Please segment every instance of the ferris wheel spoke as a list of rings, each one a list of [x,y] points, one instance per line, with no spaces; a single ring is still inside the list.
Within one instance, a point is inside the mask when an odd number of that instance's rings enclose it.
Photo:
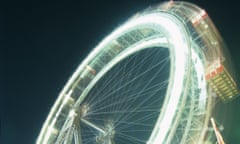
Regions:
[[[212,60],[221,60],[219,53],[222,42],[214,26],[204,10],[188,2],[174,2],[170,1],[162,4],[137,15],[125,23],[108,36],[91,52],[74,73],[60,94],[59,97],[52,108],[38,138],[37,144],[95,144],[130,144],[194,143],[196,138],[198,143],[203,143],[205,137],[211,110],[216,103],[208,89],[217,89],[209,87],[220,79],[214,79],[211,84],[211,80],[216,70],[212,72]],[[209,67],[211,70],[210,75],[205,76]]]

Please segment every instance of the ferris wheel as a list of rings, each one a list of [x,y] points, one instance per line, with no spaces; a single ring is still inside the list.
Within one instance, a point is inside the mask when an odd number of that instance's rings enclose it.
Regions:
[[[93,50],[79,66],[67,83],[53,106],[44,124],[37,140],[37,144],[145,144],[178,143],[183,144],[194,143],[198,144],[211,142],[209,136],[214,132],[209,129],[209,121],[211,117],[211,112],[215,98],[213,95],[218,95],[224,100],[231,98],[239,93],[236,84],[232,79],[233,75],[225,66],[226,60],[222,51],[224,45],[221,38],[213,24],[205,11],[193,4],[185,2],[174,2],[170,1],[151,8],[135,15],[125,23],[115,30],[100,43]],[[222,80],[229,81],[229,85],[225,86],[215,83],[221,75]],[[225,87],[231,88],[231,94],[227,95],[228,92],[221,90]]]

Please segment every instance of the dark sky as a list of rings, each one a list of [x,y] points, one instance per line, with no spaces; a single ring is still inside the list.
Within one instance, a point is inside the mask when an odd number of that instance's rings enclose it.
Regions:
[[[118,0],[106,1],[102,0],[76,1],[44,1],[9,1],[3,10],[2,14],[3,18],[0,23],[3,36],[0,36],[3,43],[4,51],[2,56],[3,60],[3,95],[1,95],[1,136],[0,140],[5,144],[30,144],[35,143],[37,137],[40,131],[40,129],[60,91],[78,65],[86,56],[103,38],[135,13],[157,3],[162,2],[159,0]],[[237,66],[238,72],[240,72],[239,58],[240,50],[240,26],[238,1],[202,0],[192,1],[206,10],[223,36],[228,46],[234,60]],[[240,143],[240,127],[236,122],[240,120],[236,115],[240,115],[240,98],[225,105],[231,116],[236,116],[231,118],[232,132],[226,139],[230,144]],[[236,128],[234,122],[237,124]]]

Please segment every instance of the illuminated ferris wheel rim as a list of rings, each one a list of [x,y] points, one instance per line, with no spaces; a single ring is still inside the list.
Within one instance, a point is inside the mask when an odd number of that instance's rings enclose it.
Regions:
[[[80,65],[69,80],[64,88],[61,92],[56,102],[52,108],[50,112],[38,138],[37,143],[47,143],[49,136],[50,138],[51,132],[49,129],[54,128],[54,125],[63,106],[65,101],[69,98],[73,89],[71,89],[72,83],[74,83],[79,76],[83,75],[84,71],[90,62],[104,49],[113,41],[125,34],[137,29],[149,28],[160,34],[159,37],[151,37],[148,39],[146,38],[128,47],[120,54],[116,58],[112,59],[107,66],[102,69],[104,70],[99,72],[76,102],[75,105],[80,105],[83,100],[88,93],[98,80],[112,67],[117,63],[126,57],[142,49],[153,47],[165,47],[169,48],[171,60],[170,74],[170,78],[168,87],[162,110],[163,111],[160,115],[155,125],[155,127],[147,144],[162,143],[166,140],[169,133],[169,128],[176,126],[176,111],[177,107],[181,105],[180,99],[184,99],[186,95],[186,90],[189,84],[188,76],[190,75],[190,64],[193,58],[192,55],[197,57],[189,39],[189,35],[185,27],[179,18],[171,14],[163,12],[155,12],[153,13],[146,14],[130,20],[117,29],[103,40],[89,55]],[[201,68],[203,64],[200,62]],[[202,69],[201,73],[203,73],[203,68]],[[199,78],[197,80],[201,81]]]
[[[82,71],[86,66],[96,55],[98,53],[112,41],[124,34],[134,29],[141,29],[141,27],[148,27],[160,32],[167,37],[163,38],[154,38],[154,40],[144,40],[134,47],[131,52],[125,53],[125,56],[121,57],[123,58],[132,53],[142,49],[155,46],[162,47],[170,47],[171,54],[173,59],[171,61],[171,74],[170,79],[175,79],[170,81],[171,88],[168,86],[168,91],[166,95],[164,104],[163,109],[164,113],[162,113],[156,125],[156,126],[160,127],[156,129],[158,135],[162,136],[158,136],[154,137],[149,140],[153,143],[158,142],[162,143],[164,136],[162,135],[166,135],[169,129],[177,108],[179,102],[178,101],[181,96],[183,85],[185,74],[184,70],[188,65],[190,57],[189,42],[186,31],[181,27],[180,29],[181,24],[178,19],[166,13],[152,13],[154,14],[145,15],[136,19],[130,21],[126,23],[111,34],[99,44],[87,58],[82,63],[73,75],[64,88],[59,97],[55,105],[65,97],[66,92],[75,79],[80,75]],[[54,106],[48,117],[48,121],[53,115],[52,111],[56,111]],[[77,102],[79,105],[85,96],[80,96]],[[113,60],[112,64],[114,64],[121,59],[115,61]],[[50,127],[54,125],[53,121],[50,125]],[[40,137],[41,140],[41,134]]]

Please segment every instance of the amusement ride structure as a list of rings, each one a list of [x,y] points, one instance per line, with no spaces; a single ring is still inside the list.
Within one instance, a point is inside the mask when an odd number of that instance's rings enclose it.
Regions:
[[[208,144],[216,142],[215,132],[219,140],[224,143],[214,121],[212,113],[216,99],[220,99],[225,102],[229,101],[239,94],[238,82],[228,53],[222,38],[205,11],[197,6],[187,2],[177,2],[169,1],[148,9],[135,15],[115,30],[96,46],[83,62],[82,62],[64,87],[52,108],[44,124],[37,140],[37,144],[170,144]]]

